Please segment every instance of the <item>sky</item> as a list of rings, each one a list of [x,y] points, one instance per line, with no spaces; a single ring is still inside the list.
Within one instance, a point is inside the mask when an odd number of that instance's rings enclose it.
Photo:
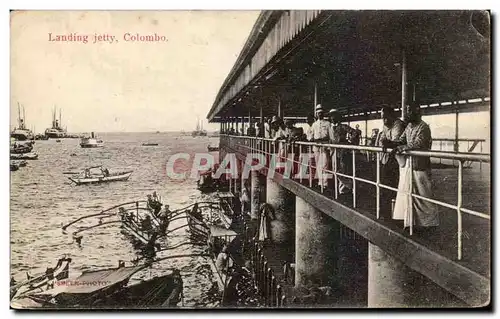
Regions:
[[[10,113],[11,129],[17,124],[18,103],[25,108],[27,126],[40,133],[51,125],[53,108],[62,109],[62,124],[67,127],[68,132],[127,132],[192,130],[196,125],[197,117],[204,121],[204,128],[217,131],[219,124],[208,124],[206,117],[222,84],[236,60],[258,16],[259,11],[59,11],[28,11],[11,14],[11,86]],[[152,42],[124,41],[135,35],[153,35],[165,36],[165,41]],[[88,36],[88,42],[74,41],[56,41],[58,36],[69,35]],[[95,33],[105,36],[115,36],[116,42],[109,43],[105,41],[93,43]]]

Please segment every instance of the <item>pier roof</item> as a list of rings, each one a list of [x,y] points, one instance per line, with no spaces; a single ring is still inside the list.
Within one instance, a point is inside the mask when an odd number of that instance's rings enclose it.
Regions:
[[[207,117],[212,122],[219,121],[220,117],[258,115],[262,105],[264,115],[275,115],[279,109],[287,116],[304,117],[311,113],[315,102],[324,104],[328,108],[338,108],[351,115],[356,114],[360,118],[370,116],[370,112],[386,105],[397,107],[401,105],[401,75],[404,55],[408,74],[408,99],[427,105],[440,103],[432,111],[436,113],[448,113],[460,109],[478,110],[477,104],[471,107],[470,99],[482,98],[482,108],[488,108],[490,91],[490,22],[489,12],[473,11],[314,11],[263,11],[256,22],[235,64],[223,84]]]

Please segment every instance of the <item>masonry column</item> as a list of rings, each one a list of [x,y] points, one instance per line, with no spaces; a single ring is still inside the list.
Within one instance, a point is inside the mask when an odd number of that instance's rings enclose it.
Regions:
[[[297,195],[295,203],[296,226],[295,241],[295,287],[302,287],[311,283],[323,286],[331,286],[335,279],[336,270],[335,259],[335,252],[336,248],[335,239],[339,236],[338,229],[335,224],[335,221],[312,206]]]
[[[293,228],[295,219],[294,214],[294,195],[273,180],[268,178],[267,180],[266,197],[266,202],[273,207],[275,214],[275,219],[270,221],[271,229],[271,237],[274,244],[281,244],[292,243],[294,233]]]
[[[465,306],[463,302],[421,274],[411,269],[376,245],[369,243],[368,295],[368,307],[456,307]]]

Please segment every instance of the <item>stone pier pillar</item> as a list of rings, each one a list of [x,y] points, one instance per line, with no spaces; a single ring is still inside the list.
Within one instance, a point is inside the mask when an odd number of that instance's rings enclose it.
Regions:
[[[297,195],[295,203],[296,226],[295,241],[295,287],[307,286],[310,283],[317,284],[321,286],[329,286],[333,281],[336,274],[335,256],[336,246],[336,239],[339,235],[337,226],[334,220],[316,209]]]
[[[266,198],[266,202],[273,207],[275,214],[275,219],[271,221],[271,237],[274,244],[280,244],[293,243],[295,219],[294,212],[294,194],[290,192],[271,179],[267,179]]]
[[[369,243],[368,295],[368,307],[392,307],[462,307],[466,305],[457,298],[421,274],[411,269],[395,258],[388,254],[376,245]]]
[[[261,202],[261,197],[262,197],[261,193],[263,190],[264,186],[262,182],[262,176],[256,171],[250,171],[251,187],[250,195],[251,199],[251,212],[250,210],[251,219],[258,220],[259,216],[259,210]]]

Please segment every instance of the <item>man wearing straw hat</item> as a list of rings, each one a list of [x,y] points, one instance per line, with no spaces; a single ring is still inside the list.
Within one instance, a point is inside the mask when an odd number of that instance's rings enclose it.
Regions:
[[[323,117],[325,113],[321,104],[318,104],[315,109],[317,120],[313,124],[311,128],[312,130],[312,137],[311,142],[320,143],[329,143],[333,138],[333,132],[332,127],[330,122]],[[316,170],[319,181],[317,182],[320,187],[328,187],[328,173],[324,171],[328,169],[329,159],[328,149],[324,148],[322,150],[319,146],[314,146],[313,149],[315,160]]]

